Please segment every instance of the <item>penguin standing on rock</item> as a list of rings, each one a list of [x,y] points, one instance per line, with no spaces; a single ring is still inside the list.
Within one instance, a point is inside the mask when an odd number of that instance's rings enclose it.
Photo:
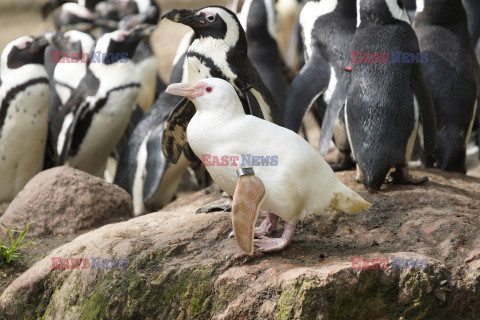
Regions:
[[[277,27],[275,9],[272,0],[247,0],[244,4],[241,12],[238,16],[246,34],[248,46],[248,55],[254,65],[261,76],[264,82],[275,98],[280,109],[283,110],[287,91],[290,80],[288,68],[284,62],[278,47],[275,37],[276,25]]]
[[[167,89],[167,93],[188,97],[194,103],[197,111],[187,127],[187,137],[193,152],[199,157],[204,154],[220,157],[236,155],[240,160],[240,155],[247,154],[261,156],[268,159],[276,156],[278,161],[265,165],[255,166],[254,163],[237,171],[240,161],[224,166],[206,166],[208,171],[216,183],[233,198],[232,217],[234,234],[239,245],[246,254],[253,254],[254,244],[263,252],[273,252],[283,250],[291,241],[295,231],[296,223],[311,214],[320,214],[327,210],[339,210],[353,215],[367,208],[371,205],[340,181],[329,166],[309,143],[292,131],[250,115],[246,115],[236,92],[226,80],[211,78],[191,83],[172,84]],[[271,238],[267,237],[275,228],[279,217],[286,221],[282,238]],[[254,228],[260,209],[266,210],[276,217],[269,220],[265,219],[260,227]]]
[[[195,39],[187,50],[185,70],[188,82],[210,77],[217,77],[229,81],[235,89],[242,103],[245,113],[253,115],[280,125],[283,124],[281,112],[276,103],[275,99],[264,83],[247,55],[247,42],[245,33],[236,15],[226,8],[214,6],[193,11],[187,10],[172,10],[162,17],[190,26],[195,34]],[[195,113],[195,109],[192,103],[185,97],[174,109],[167,120],[163,134],[163,148],[167,150],[167,160],[172,163],[177,163],[183,151],[189,160],[196,159],[195,163],[199,162],[188,145],[185,132],[189,121]],[[218,209],[227,210],[231,204],[224,202],[219,206],[214,205],[210,208],[201,208],[209,211]]]
[[[422,69],[434,102],[438,129],[438,141],[435,152],[435,159],[438,167],[444,170],[466,173],[466,150],[475,118],[476,104],[478,95],[476,79],[480,80],[479,67],[468,30],[466,13],[461,0],[417,0],[417,11],[414,24],[414,29],[418,37],[420,48],[423,54],[428,54],[428,63],[422,64]]]
[[[162,152],[163,130],[169,115],[182,98],[168,94],[163,91],[153,105],[136,126],[122,150],[119,159],[114,182],[128,192],[132,196],[134,215],[144,214],[148,210],[156,210],[169,203],[174,197],[183,175],[191,163],[183,155],[176,164],[168,163]],[[170,83],[187,82],[186,65],[186,51],[195,38],[193,32],[186,34],[182,40],[177,51],[171,76]]]
[[[321,155],[326,155],[333,135],[335,143],[340,150],[334,168],[338,170],[349,169],[353,164],[343,116],[337,117],[344,105],[350,81],[350,72],[344,70],[351,64],[351,45],[356,28],[356,0],[350,0],[340,1],[336,0],[309,1],[301,11],[300,19],[303,35],[307,61],[293,82],[288,92],[285,106],[284,119],[287,128],[298,132],[304,115],[320,95],[327,106],[322,122],[320,146]]]
[[[135,66],[129,57],[132,57],[139,42],[149,36],[155,28],[154,26],[139,26],[129,31],[121,30],[106,34],[99,39],[95,48],[95,55],[92,59],[86,75],[61,111],[52,121],[52,129],[56,134],[55,146],[59,157],[59,162],[84,171],[96,176],[103,177],[107,159],[120,140],[127,126],[139,92],[140,78],[135,72]]]
[[[360,0],[358,4],[359,15],[352,50],[369,54],[377,52],[406,54],[405,58],[398,59],[393,57],[386,63],[352,63],[352,78],[345,109],[345,116],[349,138],[354,156],[357,162],[357,181],[362,181],[367,189],[372,192],[378,191],[383,183],[387,174],[393,166],[397,169],[392,175],[393,182],[416,184],[427,181],[427,178],[415,179],[408,175],[408,165],[420,122],[423,124],[424,147],[427,158],[430,162],[434,152],[436,140],[436,128],[435,113],[431,97],[424,79],[419,61],[419,48],[418,41],[410,24],[405,10],[394,0]]]
[[[45,49],[49,43],[45,36],[34,38],[26,36],[10,42],[3,51],[0,60],[1,65],[0,72],[0,175],[1,179],[0,188],[0,202],[11,201],[32,177],[42,169],[44,156],[45,146],[47,139],[49,96],[49,81],[44,65],[44,55]]]

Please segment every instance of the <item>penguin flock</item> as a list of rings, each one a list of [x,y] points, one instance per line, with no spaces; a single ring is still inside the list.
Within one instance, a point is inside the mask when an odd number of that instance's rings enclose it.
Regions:
[[[195,10],[175,9],[163,14],[156,0],[48,0],[40,10],[44,18],[51,16],[55,30],[34,37],[24,36],[12,41],[2,50],[0,67],[0,202],[9,202],[37,172],[56,166],[70,166],[117,184],[132,196],[135,216],[158,209],[173,201],[180,185],[199,190],[213,184],[229,195],[221,208],[232,211],[233,233],[243,251],[252,255],[254,246],[265,252],[280,251],[291,242],[296,222],[309,214],[320,214],[326,209],[355,213],[366,209],[370,204],[340,182],[333,172],[357,168],[357,180],[371,193],[377,193],[385,183],[411,184],[418,185],[428,181],[427,177],[414,178],[409,173],[409,161],[417,154],[425,166],[465,173],[467,156],[475,142],[480,145],[480,116],[477,108],[480,86],[480,7],[476,0],[255,0],[233,1],[229,8],[212,4]],[[152,48],[152,34],[162,19],[190,27],[178,47],[168,88],[158,75],[158,60]],[[313,116],[321,130],[318,151],[297,134],[304,129],[304,118],[308,112]],[[204,155],[221,158],[227,156],[243,160],[236,164],[205,165]],[[256,157],[276,157],[278,163],[244,164],[244,155]],[[280,218],[286,221],[282,238],[268,238]],[[338,149],[336,161],[328,165],[323,158],[334,146]],[[260,211],[268,211],[261,227],[254,227]]]

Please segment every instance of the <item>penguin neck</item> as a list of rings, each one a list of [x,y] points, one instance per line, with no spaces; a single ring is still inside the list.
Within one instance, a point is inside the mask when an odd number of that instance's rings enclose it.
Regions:
[[[8,84],[12,84],[9,86],[15,86],[13,85],[24,83],[30,80],[38,78],[48,78],[46,70],[44,66],[40,64],[26,64],[21,67],[13,69],[8,68],[6,64],[2,61],[0,72],[0,78],[3,86]]]
[[[243,107],[240,101],[237,97],[234,97],[238,99],[222,99],[223,103],[219,104],[215,102],[192,100],[193,104],[194,104],[197,111],[198,118],[210,118],[221,119],[222,123],[230,121],[240,116],[246,116]]]
[[[89,71],[98,79],[102,79],[99,91],[107,91],[113,88],[121,86],[126,84],[133,83],[140,83],[140,78],[135,69],[133,62],[129,60],[124,63],[118,62],[110,64],[96,63],[91,63],[89,66]]]

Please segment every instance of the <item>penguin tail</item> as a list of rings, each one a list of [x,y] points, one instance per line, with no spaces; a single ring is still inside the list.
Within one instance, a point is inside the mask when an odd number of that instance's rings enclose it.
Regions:
[[[349,188],[345,187],[347,189],[340,192],[334,192],[333,197],[330,203],[330,209],[338,210],[344,212],[348,214],[356,214],[370,207],[372,205],[364,199],[358,194]]]

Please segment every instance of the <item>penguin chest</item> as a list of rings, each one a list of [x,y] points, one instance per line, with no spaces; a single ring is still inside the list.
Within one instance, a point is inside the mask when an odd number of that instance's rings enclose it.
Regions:
[[[187,54],[188,77],[188,81],[197,81],[205,78],[214,77],[228,79],[228,81],[233,82],[237,77],[237,75],[227,60],[227,53],[231,48],[222,41],[220,40],[211,39],[205,40],[200,44],[195,45],[198,40],[197,38],[190,48]]]
[[[116,91],[111,91],[104,106],[97,111],[92,117],[91,123],[79,148],[78,153],[67,161],[68,165],[82,170],[97,176],[102,176],[108,157],[119,142],[127,127],[139,91],[139,87],[131,87]]]
[[[154,55],[153,57],[144,60],[137,65],[137,69],[140,75],[141,81],[141,87],[140,92],[137,99],[137,103],[145,112],[153,105],[155,98],[156,89],[157,81],[157,61]]]
[[[4,198],[5,193],[9,194],[13,197],[28,181],[34,175],[41,170],[43,163],[43,158],[46,141],[48,124],[49,90],[48,82],[45,78],[45,82],[35,84],[16,94],[8,104],[4,121],[3,126],[0,130],[0,177],[2,177],[2,182],[0,186],[0,200],[9,200]]]

